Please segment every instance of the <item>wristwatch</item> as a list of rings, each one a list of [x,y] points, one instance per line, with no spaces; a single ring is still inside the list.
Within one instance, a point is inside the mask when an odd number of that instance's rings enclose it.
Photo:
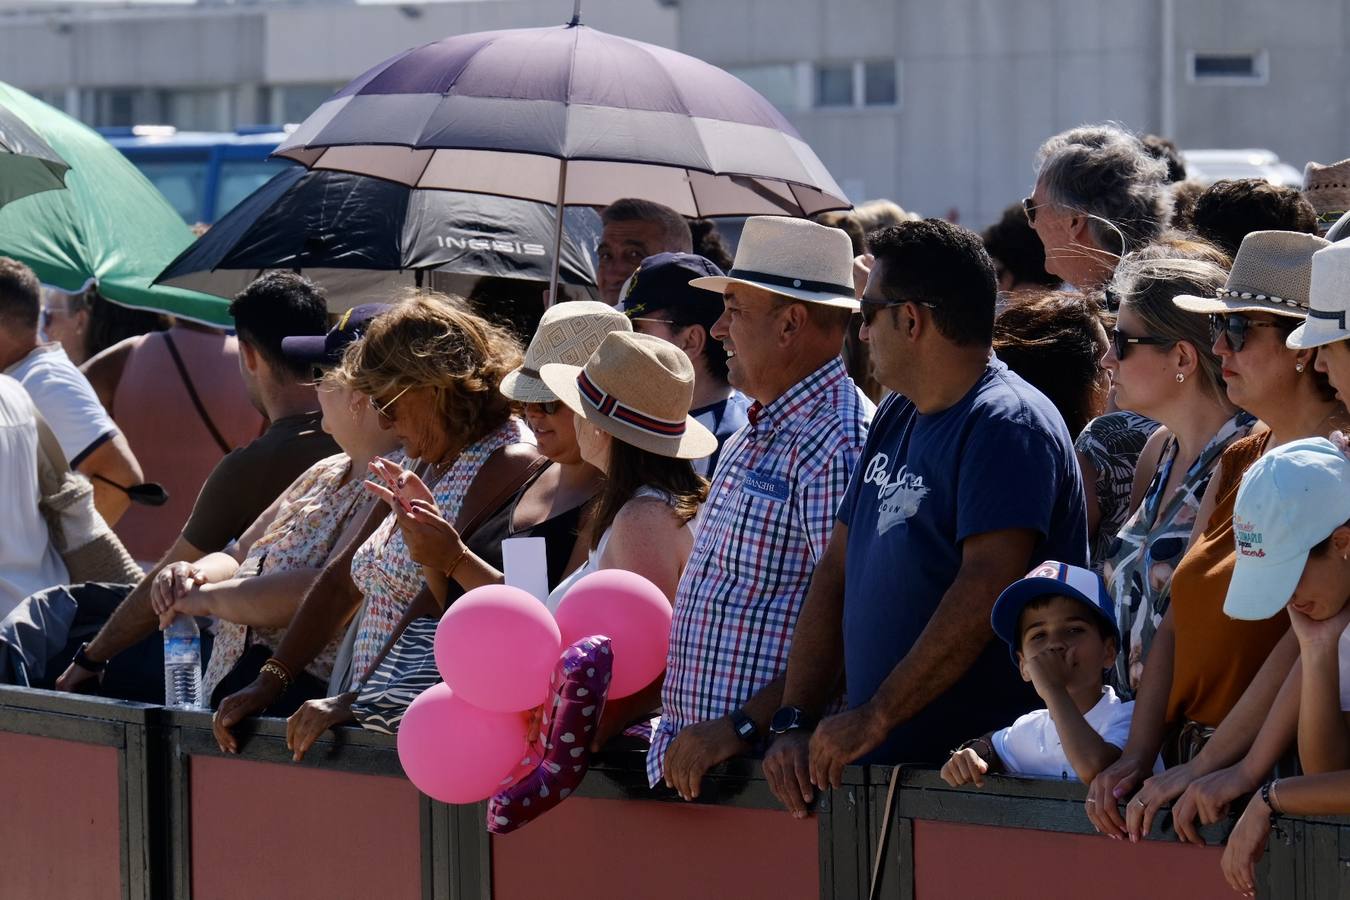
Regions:
[[[72,661],[77,665],[89,672],[97,674],[103,673],[108,667],[108,661],[98,662],[88,657],[86,652],[89,645],[87,642],[80,645],[75,654]]]
[[[770,725],[770,732],[776,736],[795,730],[812,729],[815,724],[814,719],[799,707],[793,706],[780,708],[773,716]]]
[[[730,717],[733,727],[740,739],[751,745],[757,744],[759,737],[759,731],[755,722],[740,708],[731,711]]]

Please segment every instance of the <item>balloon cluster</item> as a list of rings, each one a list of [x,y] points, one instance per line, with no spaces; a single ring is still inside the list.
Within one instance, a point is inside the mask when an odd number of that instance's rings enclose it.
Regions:
[[[436,663],[444,682],[424,691],[411,703],[400,724],[396,746],[405,773],[422,792],[445,803],[474,803],[499,793],[500,806],[533,797],[554,797],[551,803],[534,802],[535,812],[513,817],[513,828],[555,804],[579,782],[589,762],[589,740],[568,729],[595,727],[606,698],[629,696],[651,683],[665,667],[672,609],[662,592],[639,574],[608,568],[582,577],[560,602],[555,618],[541,602],[523,590],[503,585],[485,585],[461,596],[440,619],[434,646]],[[527,734],[531,712],[542,705],[545,720],[540,739],[531,744]],[[576,702],[598,692],[593,703]]]

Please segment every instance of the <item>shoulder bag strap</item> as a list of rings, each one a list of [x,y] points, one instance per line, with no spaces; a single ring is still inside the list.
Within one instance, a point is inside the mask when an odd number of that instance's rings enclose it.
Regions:
[[[163,336],[168,350],[180,376],[182,382],[200,419],[224,454],[229,454],[233,449],[215,426],[198,394],[172,338],[168,333],[164,331]]]

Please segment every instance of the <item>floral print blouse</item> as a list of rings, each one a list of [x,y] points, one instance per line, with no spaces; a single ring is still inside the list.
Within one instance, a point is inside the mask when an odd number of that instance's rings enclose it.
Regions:
[[[365,494],[360,477],[343,483],[352,464],[349,456],[340,453],[317,462],[302,474],[286,491],[275,516],[267,531],[252,545],[237,577],[304,568],[318,568],[324,564]],[[285,633],[285,629],[253,628],[219,619],[215,627],[213,648],[203,679],[204,696],[209,697],[215,688],[237,663],[249,646],[259,643],[275,650]],[[306,669],[321,680],[329,678],[341,636],[340,632]]]
[[[352,687],[357,686],[424,584],[422,568],[411,559],[395,516],[389,516],[355,553],[352,563],[352,579],[366,601],[352,651]],[[468,488],[485,462],[496,450],[514,443],[533,443],[533,437],[520,419],[512,417],[497,429],[460,453],[443,476],[429,485],[443,518],[453,523],[457,519]]]
[[[1172,574],[1186,551],[1204,493],[1224,451],[1233,442],[1247,435],[1256,420],[1250,414],[1240,411],[1220,428],[1197,458],[1169,498],[1162,497],[1178,451],[1176,438],[1168,437],[1155,474],[1138,509],[1120,530],[1102,573],[1115,602],[1121,640],[1114,677],[1116,691],[1123,700],[1133,698],[1153,638],[1170,603]]]
[[[1122,526],[1131,512],[1129,502],[1138,459],[1148,439],[1159,425],[1156,421],[1131,411],[1121,410],[1104,414],[1090,421],[1075,441],[1075,449],[1090,462],[1096,471],[1095,490],[1100,515],[1096,534],[1092,541],[1090,565],[1093,569],[1100,572]]]

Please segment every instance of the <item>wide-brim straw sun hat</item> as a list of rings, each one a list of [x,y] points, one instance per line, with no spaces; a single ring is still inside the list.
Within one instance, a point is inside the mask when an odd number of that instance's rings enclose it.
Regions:
[[[693,398],[694,370],[684,351],[659,337],[617,330],[607,335],[584,366],[548,363],[541,368],[542,380],[563,404],[580,416],[623,442],[662,456],[685,459],[699,459],[710,455],[718,448],[715,436],[688,414]]]
[[[1187,295],[1176,296],[1173,302],[1184,311],[1203,314],[1238,312],[1261,312],[1301,319],[1308,313],[1313,254],[1331,245],[1325,240],[1314,235],[1285,231],[1257,231],[1244,236],[1224,287],[1217,290],[1214,297]]]
[[[1287,346],[1293,349],[1310,349],[1350,338],[1350,241],[1335,244],[1317,252],[1312,259],[1312,276],[1310,294],[1310,307],[1307,319],[1287,337]]]
[[[522,365],[505,376],[500,386],[501,393],[511,399],[525,403],[549,403],[558,399],[540,378],[541,367],[547,364],[584,365],[608,334],[615,331],[632,332],[632,325],[627,316],[606,304],[593,301],[573,301],[556,304],[545,312],[526,352]]]
[[[857,311],[860,307],[854,292],[852,242],[844,231],[804,219],[776,216],[755,216],[746,220],[732,267],[725,275],[696,278],[688,282],[692,286],[722,293],[729,284],[741,284],[763,289],[783,297]]]

